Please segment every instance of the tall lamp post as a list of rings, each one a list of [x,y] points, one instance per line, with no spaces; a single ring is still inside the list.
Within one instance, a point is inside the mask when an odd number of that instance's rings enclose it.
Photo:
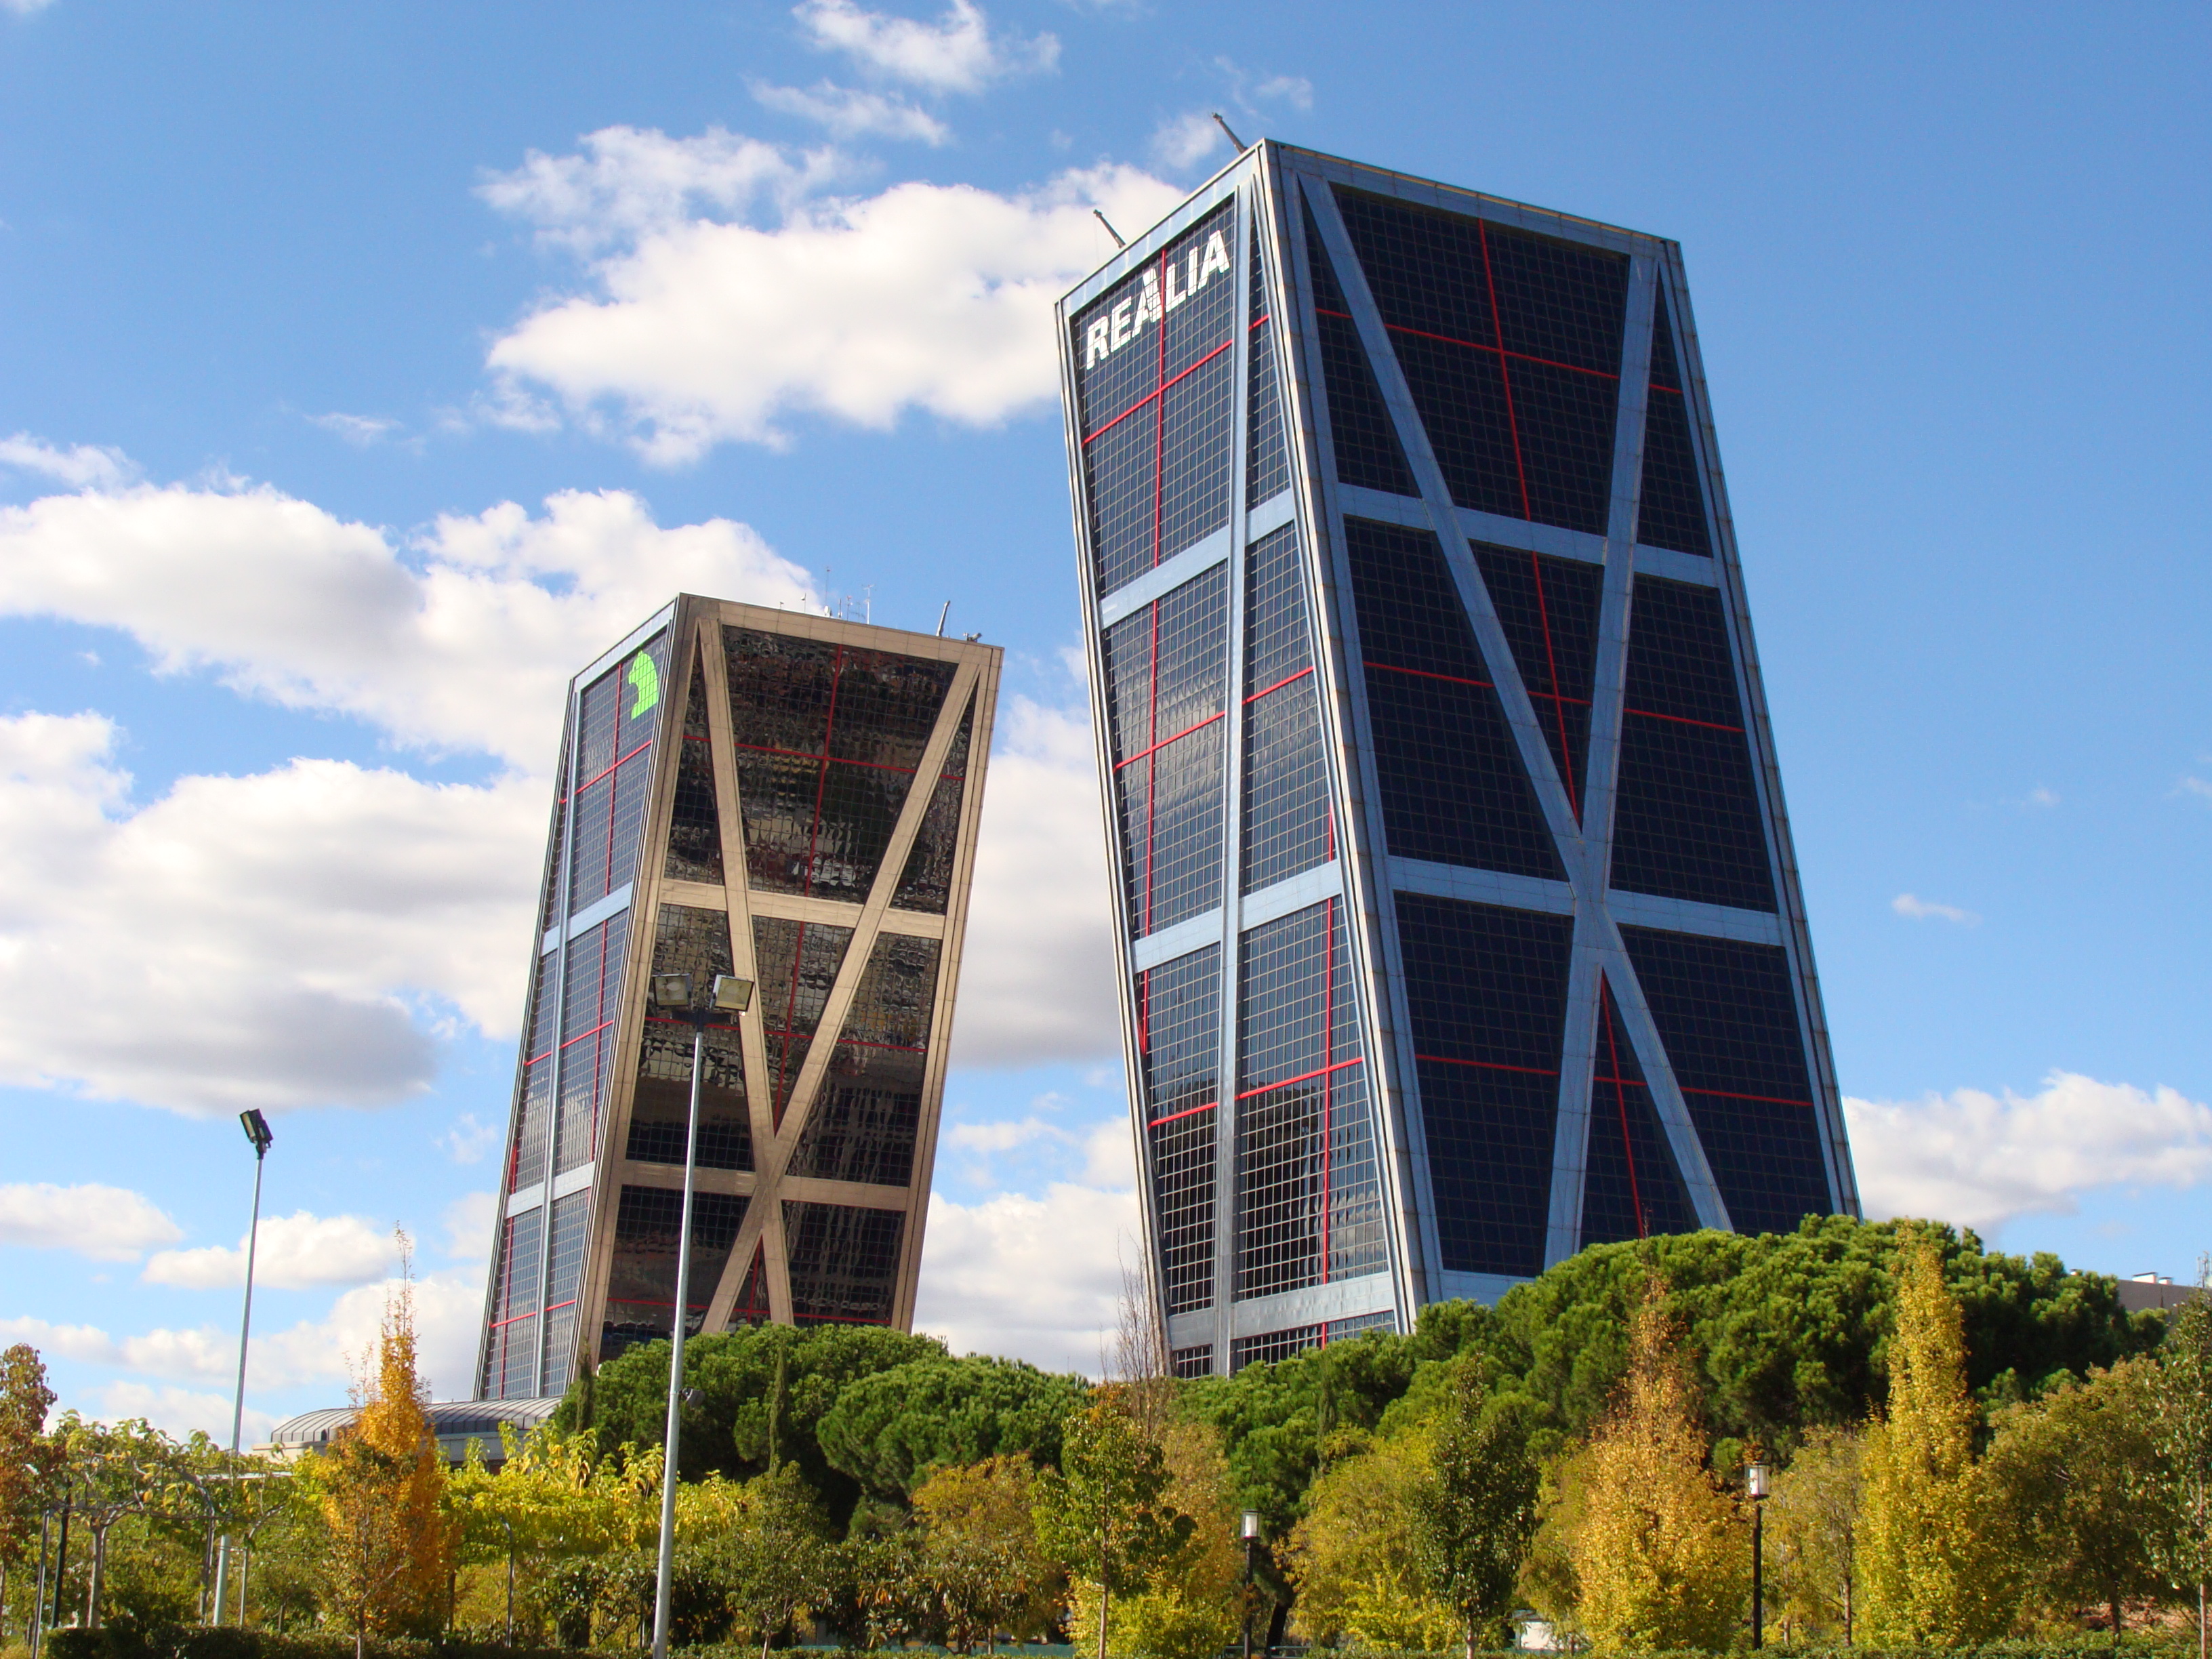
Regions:
[[[261,1110],[250,1109],[240,1115],[240,1122],[256,1154],[255,1175],[248,1245],[237,1381],[234,1396],[233,1433],[230,1449],[234,1462],[240,1454],[242,1434],[243,1394],[246,1382],[252,1290],[264,1164],[274,1136]],[[229,1579],[229,1535],[226,1530],[218,1540],[216,1592],[212,1623],[218,1627],[225,1622]]]
[[[654,1659],[667,1659],[681,1411],[684,1406],[683,1360],[687,1327],[697,1131],[707,1030],[721,1018],[734,1021],[751,1003],[754,981],[729,975],[716,975],[704,1004],[696,1001],[692,975],[677,973],[653,975],[650,997],[656,1009],[691,1024],[694,1035],[677,1273],[672,1322],[672,1340],[652,1651]]]
[[[1745,1467],[1747,1491],[1753,1504],[1753,1547],[1751,1646],[1754,1650],[1763,1648],[1763,1506],[1770,1493],[1771,1469],[1764,1461],[1754,1461]]]
[[[1243,1659],[1251,1659],[1252,1647],[1252,1590],[1254,1580],[1255,1547],[1261,1535],[1261,1516],[1258,1511],[1247,1510],[1242,1515],[1241,1537],[1244,1547],[1243,1632]]]

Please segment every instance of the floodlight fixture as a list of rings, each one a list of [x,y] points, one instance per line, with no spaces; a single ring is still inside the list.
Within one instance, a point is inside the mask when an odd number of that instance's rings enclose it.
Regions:
[[[652,1000],[658,1006],[689,1009],[692,1000],[692,977],[687,973],[656,973],[652,975]]]
[[[732,1013],[742,1013],[750,1006],[755,988],[753,981],[729,975],[717,975],[713,981],[711,997],[713,1006],[718,1011]]]

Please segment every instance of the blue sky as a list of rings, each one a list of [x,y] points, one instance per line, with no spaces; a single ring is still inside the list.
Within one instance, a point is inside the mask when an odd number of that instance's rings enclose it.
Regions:
[[[1067,667],[1078,621],[1046,307],[1109,249],[1089,209],[1139,225],[1226,158],[1211,121],[1678,238],[1690,270],[1840,1070],[1870,1206],[1974,1223],[1996,1242],[2107,1271],[2186,1273],[2211,1240],[2212,1060],[2203,1045],[2212,732],[2204,525],[2209,18],[2202,8],[1608,6],[1322,7],[1126,4],[356,7],[0,0],[0,1337],[39,1342],[71,1404],[185,1426],[225,1423],[250,1156],[231,1116],[246,1103],[274,1114],[252,1423],[333,1398],[381,1303],[393,1224],[410,1231],[438,1392],[464,1392],[562,678],[679,586],[750,598],[824,598],[898,625],[979,630],[1010,654],[921,1316],[958,1344],[1091,1363],[1132,1210],[1081,689]]]

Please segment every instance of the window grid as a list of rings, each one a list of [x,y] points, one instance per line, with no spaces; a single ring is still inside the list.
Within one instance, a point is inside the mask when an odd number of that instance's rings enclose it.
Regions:
[[[1252,545],[1247,552],[1243,891],[1251,893],[1334,857],[1334,829],[1312,661],[1304,570],[1296,526],[1285,525]]]
[[[1666,298],[1662,290],[1655,303],[1639,514],[1636,539],[1641,544],[1711,557],[1711,550],[1683,381],[1674,349]]]
[[[779,1127],[854,930],[851,928],[757,915],[754,920],[758,994],[774,1121]]]
[[[1290,487],[1288,439],[1275,364],[1277,328],[1267,301],[1258,238],[1254,236],[1250,256],[1249,313],[1248,357],[1249,397],[1246,496],[1248,507],[1255,507]]]
[[[590,1194],[586,1190],[556,1199],[551,1207],[551,1231],[544,1323],[545,1348],[541,1392],[549,1395],[565,1391],[575,1358],[578,1302],[587,1234]]]
[[[957,668],[949,663],[728,626],[723,633],[750,881],[754,889],[865,903]]]
[[[943,915],[947,912],[957,854],[975,709],[972,696],[954,736],[891,901],[892,908]]]
[[[536,1394],[537,1340],[544,1212],[541,1206],[507,1218],[502,1229],[500,1273],[492,1302],[492,1316],[484,1362],[483,1379],[486,1394],[494,1398],[531,1397]]]
[[[1572,919],[1401,892],[1395,901],[1443,1264],[1446,1270],[1533,1277],[1542,1269],[1568,983]]]
[[[1605,534],[1629,266],[1626,257],[1387,198],[1340,189],[1335,198],[1449,489],[1459,505]]]
[[[1369,714],[1389,851],[1400,856],[1563,880],[1558,852],[1437,538],[1431,532],[1348,518],[1344,522],[1369,697]]]
[[[1626,662],[1626,693],[1618,766],[1616,819],[1611,880],[1615,887],[1691,901],[1771,912],[1777,903],[1765,835],[1719,592],[1712,588],[1638,575],[1635,583]]]
[[[1172,1375],[1180,1379],[1194,1379],[1212,1375],[1214,1345],[1206,1343],[1171,1350],[1170,1368]]]
[[[665,873],[669,878],[717,884],[725,880],[718,805],[709,741],[707,696],[703,668],[695,662],[689,695],[674,793]]]
[[[651,781],[651,745],[660,715],[661,688],[668,651],[668,636],[663,633],[587,686],[579,700],[577,760],[570,841],[568,913],[571,916],[632,882]]]
[[[1739,1232],[1790,1231],[1807,1213],[1827,1213],[1830,1201],[1814,1103],[1786,952],[1782,948],[1636,927],[1622,928],[1625,943],[1719,1192]]]
[[[625,1153],[633,1161],[672,1165],[683,1164],[690,1109],[694,1039],[690,1022],[659,1014],[648,1006],[643,1024]],[[753,1167],[741,1039],[737,1016],[710,1015],[701,1077],[696,1163],[702,1167],[744,1170]],[[658,915],[652,973],[690,973],[696,990],[703,992],[715,975],[734,973],[726,912],[663,903]]]
[[[510,1146],[507,1191],[535,1185],[542,1177],[550,1124],[556,1026],[554,988],[560,957],[555,951],[540,953],[534,967],[531,1006],[524,1038],[523,1074],[518,1086],[520,1097],[514,1138]]]
[[[1224,798],[1224,718],[1227,693],[1227,563],[1212,568],[1108,629],[1103,641],[1109,720],[1115,755],[1115,786],[1124,854],[1125,893],[1133,932],[1141,937],[1220,903]]]
[[[601,1363],[640,1343],[669,1337],[672,1328],[683,1203],[681,1189],[626,1185],[620,1188],[611,1274],[600,1345]],[[697,1334],[744,1217],[747,1200],[739,1195],[695,1190],[690,1233],[691,1261],[686,1305],[686,1334]]]
[[[1584,1246],[1696,1231],[1699,1225],[1637,1056],[1617,1012],[1608,982],[1599,976],[1599,1018],[1584,1169],[1581,1242]]]
[[[791,1159],[793,1175],[897,1187],[909,1184],[919,1133],[922,1091],[941,942],[914,936],[883,934],[877,939],[819,1092]]]
[[[1334,899],[1246,932],[1242,946],[1238,1020],[1238,1297],[1248,1298],[1379,1271],[1386,1265],[1378,1171],[1368,1106],[1368,1087],[1345,927]]]
[[[600,1123],[611,1082],[629,915],[623,911],[575,938],[568,945],[563,1001],[554,1168],[556,1175],[592,1161],[597,1154]]]
[[[890,1323],[895,1301],[904,1214],[901,1212],[786,1199],[783,1207],[793,1317],[797,1323]]]
[[[1224,203],[1073,320],[1085,479],[1097,592],[1107,594],[1218,529],[1229,520],[1234,381],[1234,269],[1229,251],[1237,237],[1234,200]]]
[[[1477,543],[1472,550],[1577,818],[1580,817],[1582,780],[1586,763],[1604,571],[1596,564]]]
[[[1304,210],[1308,270],[1314,302],[1336,472],[1340,483],[1407,496],[1418,495],[1418,489],[1316,225],[1310,207]]]
[[[1212,1306],[1215,1226],[1215,1137],[1218,1118],[1221,1000],[1219,946],[1211,945],[1136,975],[1138,1037],[1162,1289],[1168,1312],[1174,1314]]]

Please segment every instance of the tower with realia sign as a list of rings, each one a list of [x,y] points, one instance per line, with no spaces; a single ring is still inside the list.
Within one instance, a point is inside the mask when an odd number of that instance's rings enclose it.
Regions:
[[[1431,1300],[1497,1295],[1588,1244],[1706,1227],[1767,1231],[1859,1206],[1680,249],[1668,240],[1266,143],[1253,148],[1065,298],[1058,313],[1080,574],[1109,841],[1118,875],[1116,945],[1148,1248],[1178,1371],[1219,1372],[1412,1316]]]
[[[734,975],[757,982],[751,1012],[720,1017],[704,1035],[688,1330],[762,1321],[910,1325],[1001,652],[997,647],[684,595],[574,679],[569,692],[478,1365],[478,1399],[557,1395],[580,1364],[672,1333],[693,1049],[692,1025],[655,1011],[647,992],[654,974]]]

